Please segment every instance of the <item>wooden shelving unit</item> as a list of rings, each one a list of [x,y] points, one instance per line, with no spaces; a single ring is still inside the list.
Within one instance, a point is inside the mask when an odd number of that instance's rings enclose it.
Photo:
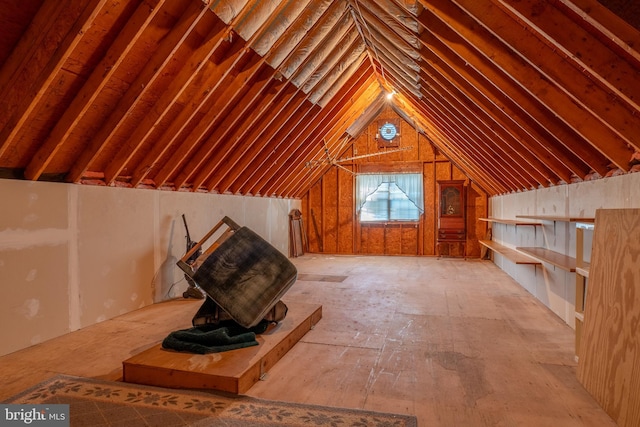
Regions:
[[[519,226],[540,226],[543,224],[539,222],[524,221],[511,219],[503,219],[488,217],[490,218],[479,218],[480,221],[496,223]]]
[[[576,259],[567,255],[547,249],[543,248],[519,247],[518,250],[531,256],[569,272],[576,272],[577,264]],[[582,217],[561,216],[547,215],[516,215],[516,218],[535,220],[559,222],[574,222],[584,224],[593,224],[596,218]],[[584,269],[584,264],[579,267]]]
[[[484,246],[493,251],[500,254],[516,264],[537,265],[541,265],[541,262],[522,253],[517,250],[509,248],[493,241],[487,240],[480,240],[479,243]]]
[[[498,253],[516,264],[533,265],[540,265],[541,263],[537,260],[530,257],[516,250],[490,240],[482,240],[478,242],[483,246],[493,251],[493,252]],[[524,221],[516,219],[506,219],[490,217],[485,218],[480,218],[478,219],[485,222],[517,226],[540,226],[543,224],[538,222]]]
[[[521,252],[537,259],[543,262],[551,264],[565,271],[574,272],[576,271],[576,259],[567,255],[547,249],[538,247],[518,247],[517,250]]]
[[[593,223],[595,220],[595,218],[573,217],[558,216],[546,215],[516,215],[516,218],[531,219],[546,221],[574,222],[587,223]]]
[[[531,220],[549,221],[558,222],[576,222],[576,258],[544,248],[534,248],[524,247],[516,248],[520,251],[566,271],[576,273],[575,310],[575,329],[576,333],[575,346],[576,360],[578,355],[584,322],[584,312],[590,264],[585,261],[584,231],[594,229],[595,218],[585,217],[557,216],[549,215],[516,215],[516,218]]]

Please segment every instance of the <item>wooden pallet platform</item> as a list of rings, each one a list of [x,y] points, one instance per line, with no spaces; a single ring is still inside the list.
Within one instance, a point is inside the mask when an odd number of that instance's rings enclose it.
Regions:
[[[159,344],[128,359],[123,362],[123,381],[132,383],[173,388],[210,389],[239,394],[245,393],[254,384],[290,350],[322,317],[322,305],[296,303],[288,304],[289,310],[286,318],[274,329],[258,336],[259,345],[226,352],[202,355],[165,350]]]

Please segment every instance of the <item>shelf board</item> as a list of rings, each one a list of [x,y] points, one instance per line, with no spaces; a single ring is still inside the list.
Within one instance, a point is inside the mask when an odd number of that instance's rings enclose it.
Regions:
[[[480,221],[482,221],[494,223],[498,223],[512,225],[521,226],[525,225],[530,226],[540,226],[543,224],[539,222],[523,221],[515,219],[506,219],[494,218],[488,217],[490,218],[479,218]]]
[[[594,222],[589,222],[577,221],[576,227],[577,229],[588,230],[593,231],[595,228]]]
[[[586,264],[581,267],[576,267],[576,273],[579,274],[584,277],[587,278],[589,277],[589,271],[590,267],[588,263],[584,263]]]
[[[493,241],[487,240],[480,240],[479,243],[484,246],[503,256],[516,264],[540,265],[542,263],[536,259],[535,259],[523,254],[516,250],[502,245]]]
[[[576,272],[576,259],[558,252],[543,248],[535,247],[518,247],[517,250],[531,256],[544,262],[549,263],[557,267],[570,272]]]
[[[571,217],[560,216],[544,215],[516,215],[516,218],[533,219],[547,221],[575,222],[588,223],[595,223],[595,218]]]

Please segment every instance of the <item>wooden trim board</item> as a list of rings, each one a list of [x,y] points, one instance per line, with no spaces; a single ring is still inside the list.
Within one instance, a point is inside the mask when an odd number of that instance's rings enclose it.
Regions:
[[[254,384],[290,350],[322,317],[322,305],[297,303],[289,306],[289,310],[285,319],[274,329],[257,337],[259,345],[226,352],[202,355],[165,350],[159,344],[128,359],[123,362],[123,378],[125,382],[172,388],[209,389],[224,391],[237,394],[245,393]]]

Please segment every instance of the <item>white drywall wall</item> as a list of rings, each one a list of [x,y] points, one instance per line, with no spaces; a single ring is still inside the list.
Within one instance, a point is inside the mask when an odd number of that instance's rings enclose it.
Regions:
[[[567,185],[562,185],[531,191],[509,194],[490,198],[489,205],[490,216],[498,218],[515,219],[517,215],[541,215],[565,217],[595,217],[596,210],[600,208],[640,208],[640,172],[624,175]],[[547,264],[537,267],[526,265],[517,265],[496,254],[494,260],[496,264],[548,307],[568,324],[574,328],[575,314],[575,273],[570,273]],[[576,224],[574,222],[544,221],[542,227],[520,226],[493,224],[493,240],[510,247],[540,246],[575,257]],[[586,256],[590,256],[590,247],[586,247]],[[587,236],[586,243],[590,243],[591,239]]]
[[[246,225],[288,256],[288,213],[295,208],[300,208],[300,200],[133,189],[0,179],[0,193],[3,197],[0,213],[0,323],[3,339],[0,343],[0,356],[169,298],[180,297],[186,288],[186,282],[176,263],[186,250],[185,231],[181,215],[185,213],[192,239],[198,240],[226,215],[240,225]]]

